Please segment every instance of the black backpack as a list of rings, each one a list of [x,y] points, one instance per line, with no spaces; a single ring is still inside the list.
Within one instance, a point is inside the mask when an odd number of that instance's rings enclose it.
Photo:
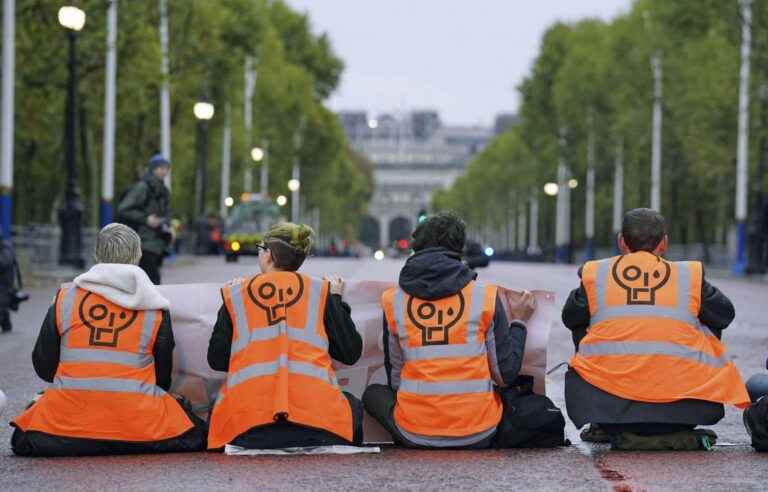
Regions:
[[[768,396],[762,396],[759,400],[748,407],[743,414],[743,420],[747,431],[751,438],[751,444],[756,451],[764,452],[768,452]]]
[[[503,415],[494,440],[494,448],[548,448],[571,445],[564,435],[565,420],[561,411],[549,398],[543,395],[534,394],[532,390],[533,380],[532,376],[519,376],[513,386],[499,389],[503,404]]]

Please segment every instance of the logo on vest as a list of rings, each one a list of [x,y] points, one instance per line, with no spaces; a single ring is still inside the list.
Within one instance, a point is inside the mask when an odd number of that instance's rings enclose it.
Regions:
[[[622,256],[615,262],[612,270],[612,274],[614,279],[620,287],[626,291],[627,301],[628,305],[656,305],[656,292],[667,283],[671,275],[671,266],[667,261],[660,260],[648,271],[644,271],[638,266],[633,264],[621,266],[622,260],[626,257]]]
[[[269,327],[287,319],[287,310],[301,299],[304,292],[304,285],[303,278],[298,274],[294,273],[290,276],[284,278],[289,279],[281,288],[269,281],[263,281],[259,282],[260,276],[255,277],[248,285],[248,294],[252,301],[266,313]]]
[[[120,333],[131,325],[138,315],[138,311],[134,311],[114,305],[108,306],[89,292],[80,303],[78,310],[80,319],[90,331],[89,346],[117,347]]]
[[[458,294],[440,301],[440,307],[432,302],[419,300],[413,297],[408,298],[407,313],[410,320],[421,332],[422,346],[435,345],[447,345],[449,341],[449,330],[462,318],[465,306],[464,295],[460,291]]]

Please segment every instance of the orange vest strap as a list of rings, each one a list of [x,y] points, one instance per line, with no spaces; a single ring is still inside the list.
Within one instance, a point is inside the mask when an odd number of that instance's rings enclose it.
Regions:
[[[489,379],[450,381],[432,382],[428,382],[416,380],[402,379],[399,390],[422,395],[445,395],[475,393],[485,393],[493,391],[493,382]]]
[[[59,301],[59,305],[57,311],[58,318],[56,323],[59,334],[65,336],[71,322],[74,307],[75,299],[77,292],[77,288],[73,286],[66,287],[62,286],[58,297]]]
[[[53,386],[58,389],[69,390],[80,390],[127,393],[137,393],[149,396],[158,397],[162,397],[166,395],[165,391],[154,384],[147,384],[138,380],[114,378],[82,378],[56,377],[53,382]]]

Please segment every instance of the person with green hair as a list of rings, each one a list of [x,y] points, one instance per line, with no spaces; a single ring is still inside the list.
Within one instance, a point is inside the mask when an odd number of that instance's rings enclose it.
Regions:
[[[247,279],[235,279],[222,288],[223,300],[208,348],[208,362],[212,369],[228,373],[211,413],[208,449],[219,449],[227,445],[250,449],[264,449],[361,444],[363,408],[361,401],[340,389],[331,365],[331,358],[350,366],[358,360],[362,351],[362,340],[351,317],[351,308],[343,300],[344,280],[336,274],[321,279],[297,272],[312,249],[312,229],[304,224],[282,223],[273,226],[265,233],[258,257],[261,272]]]

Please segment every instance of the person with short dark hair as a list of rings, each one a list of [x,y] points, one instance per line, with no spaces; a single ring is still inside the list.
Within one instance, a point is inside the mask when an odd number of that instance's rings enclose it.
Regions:
[[[152,282],[158,286],[161,282],[161,269],[164,257],[168,253],[172,238],[170,223],[170,192],[163,182],[170,171],[170,163],[167,158],[160,154],[156,154],[149,159],[147,173],[138,181],[131,186],[116,206],[115,221],[127,225],[136,231],[141,238],[142,253],[139,265],[147,274]]]
[[[353,322],[349,305],[342,300],[344,281],[337,275],[319,279],[297,272],[309,254],[312,244],[312,228],[302,224],[282,223],[273,226],[265,233],[259,254],[260,274],[230,282],[222,290],[223,303],[209,343],[208,362],[213,370],[227,372],[227,378],[211,412],[208,449],[219,449],[229,444],[248,449],[266,449],[337,445],[362,445],[363,406],[359,399],[340,389],[331,365],[331,358],[350,366],[358,360],[362,352],[362,340]]]
[[[583,440],[612,442],[615,448],[654,446],[661,449],[676,449],[687,446],[708,446],[717,437],[710,431],[692,431],[698,425],[714,425],[724,416],[724,404],[745,405],[749,398],[736,367],[726,356],[720,337],[736,315],[732,303],[722,292],[705,280],[702,264],[696,261],[672,262],[664,259],[669,243],[665,218],[655,210],[639,208],[626,213],[617,240],[621,255],[603,260],[587,262],[578,270],[582,285],[571,292],[562,310],[562,321],[571,331],[576,351],[565,379],[566,406],[570,417],[578,429],[588,423],[594,424],[582,433]]]
[[[391,433],[397,445],[419,448],[467,448],[476,449],[493,447],[503,413],[502,400],[495,388],[515,385],[521,368],[527,328],[521,320],[509,321],[495,286],[476,283],[477,274],[461,261],[466,239],[465,223],[457,214],[443,212],[428,218],[413,231],[411,245],[414,252],[400,272],[398,286],[383,293],[383,344],[388,385],[372,384],[366,390],[362,398],[366,410]]]

